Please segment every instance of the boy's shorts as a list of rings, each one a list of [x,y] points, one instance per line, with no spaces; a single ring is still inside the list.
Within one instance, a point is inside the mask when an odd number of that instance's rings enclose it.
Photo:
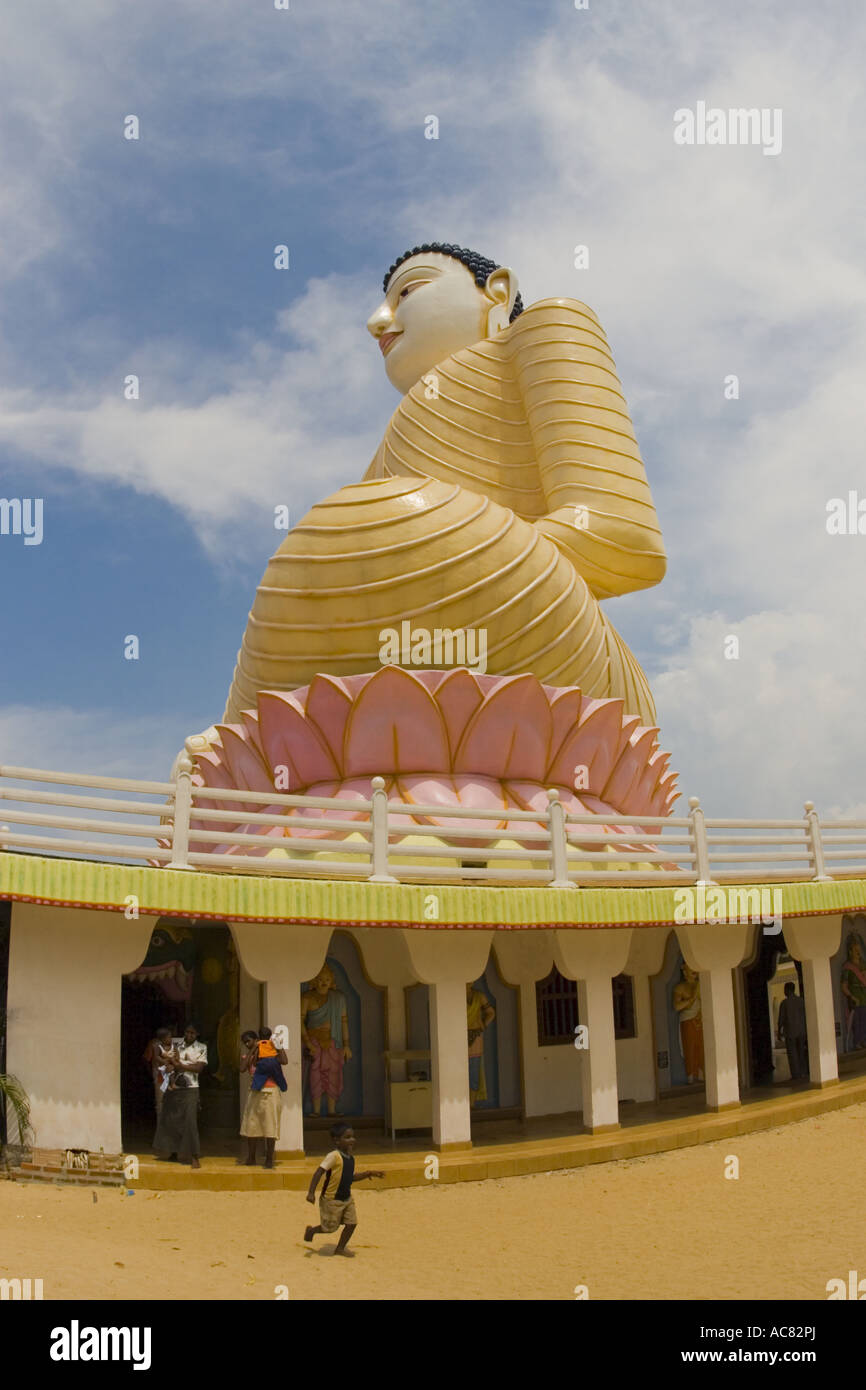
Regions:
[[[319,1201],[320,1221],[323,1232],[332,1233],[341,1225],[357,1225],[357,1216],[353,1196],[344,1201],[322,1196]]]

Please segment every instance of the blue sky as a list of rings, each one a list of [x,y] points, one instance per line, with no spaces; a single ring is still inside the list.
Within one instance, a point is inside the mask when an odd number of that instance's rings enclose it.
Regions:
[[[828,536],[826,501],[866,487],[862,456],[864,353],[864,13],[857,3],[658,3],[552,0],[529,4],[321,0],[275,12],[271,0],[151,0],[147,7],[88,0],[64,8],[34,0],[0,19],[0,496],[44,498],[44,543],[0,536],[0,759],[50,767],[162,777],[184,737],[219,719],[255,586],[277,541],[272,508],[284,501],[297,521],[315,500],[362,476],[397,401],[364,325],[391,260],[421,239],[458,240],[515,267],[525,300],[568,294],[593,306],[611,341],[648,470],[670,558],[661,587],[607,605],[615,623],[645,662],[682,787],[717,813],[796,815],[807,795],[823,809],[866,814],[864,739],[866,536]],[[776,158],[755,147],[676,147],[672,113],[696,104],[782,109],[784,146]],[[122,399],[126,374],[140,375],[141,400]],[[123,660],[125,634],[140,636],[141,660]],[[275,244],[289,244],[291,270],[273,269]],[[142,138],[123,140],[123,119],[137,114]],[[724,377],[739,375],[740,399],[724,400]],[[590,269],[574,268],[574,245],[590,247]],[[440,139],[424,140],[427,115],[439,116]],[[724,639],[739,636],[740,659],[725,660]]]

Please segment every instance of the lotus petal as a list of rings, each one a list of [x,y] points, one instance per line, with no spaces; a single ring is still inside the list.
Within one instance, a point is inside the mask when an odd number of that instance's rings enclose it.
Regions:
[[[375,672],[337,678],[319,674],[309,686],[293,692],[264,691],[259,695],[256,710],[243,712],[241,724],[218,726],[209,750],[198,756],[192,829],[209,830],[215,825],[194,812],[228,805],[206,795],[207,788],[273,791],[273,768],[286,767],[290,791],[325,800],[323,808],[286,807],[249,802],[231,803],[232,821],[219,826],[225,841],[193,849],[273,857],[270,840],[304,842],[355,838],[369,844],[371,777],[383,775],[388,799],[403,804],[389,813],[389,830],[408,844],[425,843],[453,850],[487,845],[469,832],[483,829],[503,844],[545,857],[530,832],[548,827],[548,787],[556,787],[566,815],[591,813],[603,818],[591,825],[565,824],[570,845],[594,846],[605,832],[614,834],[618,843],[607,848],[619,868],[643,851],[641,817],[668,815],[678,795],[676,778],[656,741],[657,729],[642,726],[636,716],[624,715],[622,700],[587,698],[578,690],[543,685],[533,676],[489,676],[466,670],[410,672],[393,666]],[[265,810],[281,818],[274,827],[263,827],[248,818]],[[247,833],[262,835],[262,845],[239,845],[235,837]],[[629,823],[612,827],[606,817],[629,817]],[[512,809],[532,812],[531,820],[514,819]],[[347,821],[359,824],[351,833],[333,824]],[[575,769],[586,768],[588,776],[575,783]],[[445,857],[440,862],[459,871],[457,860]],[[471,812],[495,811],[489,819]],[[320,855],[340,852],[322,847]]]
[[[259,696],[259,716],[260,738],[264,759],[271,774],[275,777],[277,768],[287,768],[288,785],[280,789],[291,792],[314,782],[339,778],[340,769],[327,744],[314,723],[306,717],[303,707],[290,695],[274,692],[262,692]]]
[[[452,763],[461,739],[470,719],[484,701],[484,695],[476,678],[468,670],[461,669],[445,673],[436,691],[436,698],[445,719],[448,734]]]
[[[606,783],[602,793],[603,798],[610,804],[623,808],[622,813],[628,813],[630,808],[626,802],[642,776],[654,745],[658,730],[641,726],[631,735],[628,746],[620,756]]]
[[[383,667],[357,695],[347,723],[345,770],[347,775],[434,771],[449,772],[450,758],[444,718],[431,694],[412,674],[397,667]]]
[[[274,787],[268,771],[257,749],[252,746],[244,730],[239,726],[216,725],[221,742],[223,760],[230,774],[232,787],[238,790],[248,790],[258,792],[274,792]],[[235,804],[239,813],[260,811],[260,805],[254,802]]]
[[[478,772],[492,777],[542,780],[549,762],[552,721],[549,704],[537,679],[532,675],[498,678],[495,685],[486,695],[483,703],[470,720],[460,742],[454,762],[455,771],[459,773]]]
[[[313,724],[325,741],[337,766],[342,773],[344,766],[345,727],[352,706],[352,698],[343,680],[325,675],[317,675],[307,690],[305,709],[306,718]]]
[[[567,734],[547,769],[547,780],[552,783],[575,787],[576,768],[587,769],[586,778],[581,778],[579,790],[589,789],[597,795],[602,792],[615,762],[623,731],[623,703],[616,699],[582,700],[580,723]]]
[[[313,784],[305,790],[305,795],[330,799],[333,803],[333,808],[291,808],[284,833],[294,838],[342,838],[346,832],[327,828],[329,819],[369,822],[369,813],[364,806],[357,808],[352,803],[369,802],[371,790],[369,780],[360,780],[356,782],[337,782]],[[322,821],[321,829],[310,827],[295,827],[290,823],[297,816]]]

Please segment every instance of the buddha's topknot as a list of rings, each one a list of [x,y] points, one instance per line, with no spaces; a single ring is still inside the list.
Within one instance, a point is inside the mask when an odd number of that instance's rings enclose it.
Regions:
[[[389,269],[384,278],[383,289],[387,291],[389,281],[401,264],[411,257],[424,253],[433,252],[446,255],[461,262],[469,270],[478,286],[483,289],[490,274],[499,267],[498,263],[472,250],[451,244],[433,242],[420,245],[404,252]],[[513,322],[523,311],[522,296],[518,293],[508,321]]]

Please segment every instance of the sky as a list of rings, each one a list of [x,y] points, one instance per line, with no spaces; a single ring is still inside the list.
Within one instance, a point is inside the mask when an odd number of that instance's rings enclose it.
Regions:
[[[291,0],[287,11],[268,0],[77,0],[73,6],[34,0],[0,13],[0,498],[43,499],[42,543],[0,534],[0,762],[81,772],[164,778],[185,738],[220,719],[255,587],[283,534],[274,530],[275,505],[299,521],[315,501],[362,477],[398,401],[365,325],[392,260],[419,241],[456,241],[515,268],[525,303],[565,295],[590,304],[607,332],[645,460],[670,564],[661,586],[604,605],[651,678],[663,746],[708,815],[797,817],[807,797],[825,814],[866,817],[866,735],[866,471],[863,461],[866,338],[864,9],[858,1],[588,0],[471,0]],[[782,144],[677,144],[675,113],[698,105],[778,111]],[[863,534],[828,533],[828,504],[851,495],[863,504]],[[139,660],[124,659],[124,638],[139,637]],[[274,247],[289,246],[289,269],[275,269]],[[127,376],[139,377],[139,399],[124,398]],[[128,116],[138,117],[138,140],[123,138]]]

